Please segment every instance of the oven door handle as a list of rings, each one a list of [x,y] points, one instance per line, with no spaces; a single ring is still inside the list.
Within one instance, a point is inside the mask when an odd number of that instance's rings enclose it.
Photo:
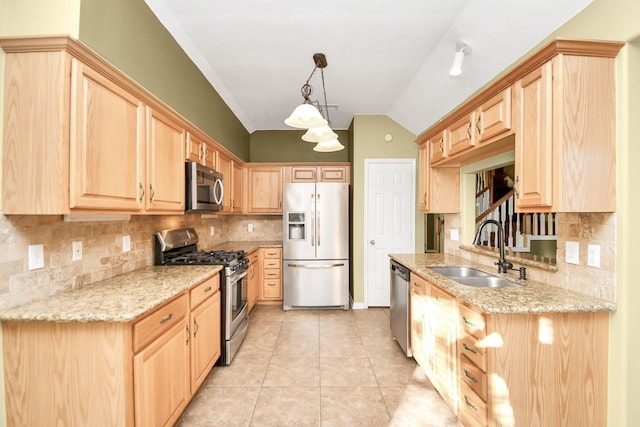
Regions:
[[[248,275],[248,270],[245,270],[245,271],[237,275],[231,275],[232,283],[234,283],[240,280]]]

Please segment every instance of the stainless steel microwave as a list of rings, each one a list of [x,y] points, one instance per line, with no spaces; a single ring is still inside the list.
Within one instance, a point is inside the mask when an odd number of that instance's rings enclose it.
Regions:
[[[218,211],[223,209],[223,199],[224,191],[222,174],[211,169],[196,162],[185,162],[186,177],[185,181],[186,185],[186,204],[185,211]]]

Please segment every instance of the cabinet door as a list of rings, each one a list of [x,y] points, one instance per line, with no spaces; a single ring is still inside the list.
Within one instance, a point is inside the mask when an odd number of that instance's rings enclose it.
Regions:
[[[135,96],[113,83],[91,68],[73,59],[72,64],[72,102],[70,144],[70,209],[78,208],[137,211],[143,207],[144,147],[145,128],[144,105]]]
[[[552,203],[552,111],[552,76],[551,61],[540,68],[532,72],[515,84],[518,107],[518,127],[515,133],[515,161],[516,181],[514,189],[516,193],[516,207],[550,207]]]
[[[319,181],[324,182],[332,182],[349,183],[349,172],[347,166],[323,166],[319,168]]]
[[[195,136],[191,132],[187,132],[186,147],[186,160],[200,163],[204,163],[205,144],[202,140]]]
[[[232,207],[232,212],[243,212],[243,170],[242,165],[236,162],[237,161],[232,161],[232,190],[233,194]]]
[[[484,103],[477,109],[475,121],[475,127],[478,134],[477,139],[478,144],[484,142],[509,131],[512,127],[511,118],[511,89],[510,87],[500,93]]]
[[[473,127],[474,125],[475,114],[473,113],[470,115],[466,116],[452,124],[447,130],[447,149],[446,156],[450,157],[467,149],[475,145],[475,131]]]
[[[316,182],[317,178],[317,167],[293,166],[291,169],[291,182]]]
[[[224,193],[223,196],[223,212],[230,213],[232,206],[233,192],[232,159],[223,152],[217,150],[216,159],[216,171],[220,172],[223,176]]]
[[[191,391],[193,395],[206,378],[211,369],[220,356],[221,352],[221,336],[220,321],[221,317],[220,306],[220,292],[216,292],[204,302],[191,312],[191,329],[192,333],[191,350]]]
[[[152,211],[184,211],[185,199],[185,173],[184,164],[185,130],[165,115],[148,108],[147,159],[147,184],[146,188],[147,196],[146,209]]]
[[[282,168],[278,167],[253,167],[248,169],[248,181],[247,186],[248,200],[247,213],[282,213],[282,186],[283,174]]]
[[[428,140],[429,148],[429,162],[432,164],[438,162],[446,157],[446,150],[447,132],[443,131]]]
[[[140,352],[134,356],[133,364],[134,372],[134,401],[135,423],[136,427],[146,427],[169,426],[175,423],[186,406],[190,398],[189,347],[190,336],[185,318]]]

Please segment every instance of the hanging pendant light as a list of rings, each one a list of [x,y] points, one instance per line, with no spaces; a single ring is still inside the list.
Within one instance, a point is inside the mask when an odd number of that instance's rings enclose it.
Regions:
[[[337,139],[338,135],[327,125],[323,125],[325,126],[320,126],[311,128],[302,136],[302,140],[309,142],[315,143],[329,141],[333,139]]]
[[[313,149],[314,151],[319,152],[332,152],[339,151],[345,148],[337,139],[333,139],[333,140],[323,142],[319,142]]]
[[[301,93],[304,99],[303,104],[299,105],[284,122],[287,126],[303,129],[309,129],[302,137],[303,141],[318,143],[313,149],[318,152],[329,152],[342,150],[345,147],[337,140],[338,136],[331,128],[326,93],[324,78],[324,69],[327,65],[326,56],[322,53],[315,53],[313,56],[315,66],[309,77],[301,89]],[[310,96],[313,90],[309,82],[319,67],[322,80],[322,86],[324,98],[324,106],[317,101],[311,101]],[[324,116],[323,110],[326,115],[326,120]]]

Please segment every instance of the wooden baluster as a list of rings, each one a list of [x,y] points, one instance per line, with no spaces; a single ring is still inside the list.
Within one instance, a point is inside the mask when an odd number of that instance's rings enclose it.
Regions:
[[[546,235],[546,215],[545,213],[541,213],[540,216],[540,222],[539,235],[542,236]]]

